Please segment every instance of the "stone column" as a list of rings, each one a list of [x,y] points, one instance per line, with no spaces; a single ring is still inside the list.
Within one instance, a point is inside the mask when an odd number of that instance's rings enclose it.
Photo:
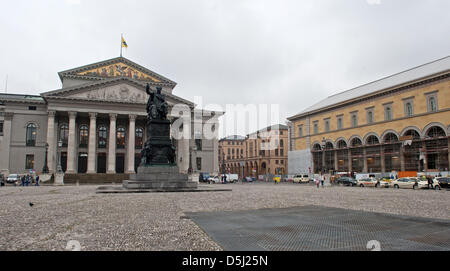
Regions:
[[[348,172],[352,172],[352,161],[351,150],[349,147],[348,152]]]
[[[125,172],[129,174],[134,174],[135,172],[135,135],[136,131],[135,127],[136,115],[129,115],[128,144],[127,154],[128,160],[128,170]]]
[[[216,136],[213,140],[212,138],[213,144],[213,170],[214,174],[218,174],[219,172],[219,151],[218,153],[219,146],[218,139]],[[239,156],[240,158],[240,154],[239,152]]]
[[[116,126],[117,114],[109,114],[110,118],[109,137],[109,141],[108,146],[109,144],[108,153],[108,158],[107,173],[110,174],[115,174],[116,172],[116,168],[115,170],[116,164]]]
[[[338,171],[339,166],[338,161],[338,157],[337,152],[338,152],[335,148],[334,153],[334,163],[335,171]]]
[[[47,162],[49,170],[50,173],[54,173],[56,169],[56,151],[55,130],[55,118],[56,112],[54,111],[48,111],[48,117],[47,134],[48,154],[47,158]]]
[[[68,138],[67,159],[67,169],[66,173],[72,174],[76,173],[75,165],[76,147],[76,119],[77,113],[75,112],[69,112],[69,133]]]
[[[450,137],[448,140],[448,160],[449,164],[447,170],[448,171],[450,171]]]
[[[423,165],[423,170],[424,172],[428,172],[428,155],[427,151],[426,144],[425,142],[422,143],[423,148],[423,152],[425,159],[423,161],[424,167]]]
[[[5,178],[11,173],[10,170],[10,155],[11,141],[12,121],[14,114],[11,112],[5,112],[4,114],[3,135],[3,140],[0,140],[0,147],[1,151],[0,160],[0,167],[1,171],[4,173]]]
[[[405,171],[405,164],[404,149],[404,145],[402,144],[400,148],[400,161],[401,171]],[[420,164],[420,161],[419,162]]]
[[[363,160],[364,158],[363,171],[364,173],[368,173],[368,166],[366,154],[366,149],[367,148],[363,147]]]
[[[97,113],[89,113],[90,119],[89,137],[88,158],[88,164],[87,173],[90,174],[94,174],[97,172],[96,169],[96,137],[97,133],[96,124]]]
[[[385,173],[386,171],[385,161],[385,157],[384,146],[381,146],[380,149],[381,153],[380,154],[381,170],[382,173]],[[392,158],[390,159],[392,160]],[[390,162],[392,163],[392,161]]]

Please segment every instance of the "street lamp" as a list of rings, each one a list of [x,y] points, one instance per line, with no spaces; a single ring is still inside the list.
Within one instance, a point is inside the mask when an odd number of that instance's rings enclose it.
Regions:
[[[48,162],[48,151],[49,145],[50,144],[46,143],[45,148],[46,148],[45,153],[45,157],[44,166],[42,172],[43,174],[47,174],[49,173]]]
[[[57,169],[57,173],[61,174],[62,172],[63,174],[62,166],[61,166],[62,150],[63,143],[62,140],[59,140],[58,142],[59,156]]]
[[[326,162],[325,155],[326,142],[325,138],[323,138],[322,143],[322,175],[325,174],[326,170],[325,163]]]

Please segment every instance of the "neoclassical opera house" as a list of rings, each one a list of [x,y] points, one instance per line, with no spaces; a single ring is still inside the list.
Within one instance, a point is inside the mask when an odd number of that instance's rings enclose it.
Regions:
[[[176,148],[177,162],[182,172],[199,172],[218,173],[218,139],[204,139],[198,128],[207,126],[193,124],[211,122],[211,116],[217,117],[222,112],[202,112],[194,115],[194,103],[172,94],[176,83],[123,57],[120,57],[64,71],[58,73],[62,83],[62,88],[52,91],[45,92],[38,96],[23,94],[0,94],[0,171],[6,175],[14,173],[21,174],[32,171],[41,172],[45,164],[45,157],[47,151],[47,163],[50,173],[55,172],[59,163],[66,174],[76,178],[80,176],[94,176],[90,179],[113,176],[124,178],[135,172],[140,162],[140,154],[146,135],[146,104],[148,97],[145,90],[147,83],[154,90],[161,87],[170,108],[177,104],[187,105],[191,111],[190,126],[191,137],[178,140],[173,139]],[[219,130],[216,124],[208,129]]]

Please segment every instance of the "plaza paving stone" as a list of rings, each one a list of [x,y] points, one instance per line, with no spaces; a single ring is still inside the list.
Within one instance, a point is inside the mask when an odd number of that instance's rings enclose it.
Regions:
[[[417,224],[424,218],[450,220],[449,191],[444,191],[383,189],[348,187],[327,187],[318,189],[311,185],[262,183],[250,184],[242,184],[212,185],[210,186],[231,188],[232,191],[217,192],[183,193],[117,194],[95,194],[97,186],[75,186],[55,187],[51,186],[31,187],[0,187],[0,250],[64,250],[69,240],[76,240],[80,242],[82,250],[180,250],[222,250],[227,248],[218,243],[192,220],[188,218],[189,213],[221,212],[287,208],[306,206],[320,206],[418,217]],[[394,225],[402,225],[402,221],[392,221],[376,226],[380,229]],[[324,247],[337,246],[331,239],[321,241]],[[269,242],[264,249],[281,251],[284,247],[271,247]],[[331,229],[328,234],[333,238],[337,233]],[[435,234],[424,238],[436,239],[440,237]],[[350,217],[348,221],[342,221],[343,225],[353,221]],[[305,243],[303,249],[308,249],[311,244]],[[290,249],[287,239],[284,249]],[[251,224],[251,220],[238,222]],[[310,210],[309,215],[314,216],[314,210]],[[364,222],[357,227],[364,228]],[[338,209],[330,213],[339,213]],[[374,231],[379,229],[372,225]]]

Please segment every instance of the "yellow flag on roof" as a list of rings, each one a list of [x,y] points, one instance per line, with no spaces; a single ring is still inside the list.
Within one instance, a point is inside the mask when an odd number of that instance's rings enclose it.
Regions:
[[[124,38],[123,39],[123,35],[121,38],[122,48],[128,48],[128,46]]]

